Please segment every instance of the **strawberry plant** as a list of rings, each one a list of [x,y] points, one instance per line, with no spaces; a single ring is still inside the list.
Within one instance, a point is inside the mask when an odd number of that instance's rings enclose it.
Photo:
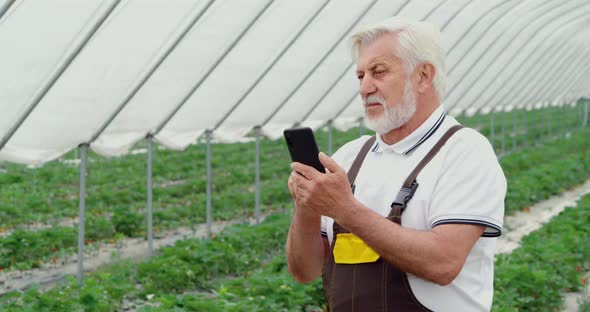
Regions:
[[[283,246],[290,217],[283,214],[270,218],[261,225],[232,227],[210,240],[189,239],[163,249],[154,258],[142,263],[124,262],[110,266],[87,276],[81,287],[71,279],[45,294],[34,288],[23,295],[14,292],[0,298],[0,308],[4,311],[113,311],[120,310],[123,299],[147,301],[144,311],[168,311],[177,309],[190,311],[297,310],[320,310],[322,300],[320,284],[299,285],[293,281],[284,266]],[[98,158],[90,152],[87,207],[87,239],[103,240],[116,235],[141,236],[145,234],[145,154],[110,159]],[[583,129],[539,147],[503,157],[500,161],[508,178],[507,215],[585,181],[590,176],[589,129]],[[54,162],[37,169],[30,169],[15,165],[7,165],[8,175],[0,180],[0,218],[3,228],[33,222],[50,222],[77,215],[77,168]],[[205,188],[204,147],[192,146],[183,153],[154,149],[154,225],[162,229],[204,222]],[[229,219],[252,216],[254,203],[253,174],[253,142],[224,145],[213,144],[213,214],[215,219]],[[1,267],[31,268],[51,259],[57,252],[74,251],[77,227],[54,227],[38,231],[18,230],[0,240]],[[572,283],[576,276],[570,269],[549,271],[529,264],[538,259],[551,263],[553,256],[527,256],[528,252],[541,252],[538,244],[517,258],[499,260],[498,269],[515,274],[552,287],[540,293],[518,296],[514,302],[534,306],[539,295],[554,295],[576,287]],[[292,205],[285,183],[289,172],[289,156],[282,141],[262,140],[262,197],[263,211]],[[564,262],[553,262],[559,265],[566,265],[586,255],[567,248],[560,250]],[[334,143],[338,146],[358,136],[358,128],[342,133],[334,132]],[[529,118],[529,140],[542,138],[546,129],[542,127],[533,128],[535,118]],[[506,295],[498,295],[500,311],[505,301],[512,305],[509,288],[505,288]],[[319,132],[316,137],[322,150],[328,145],[325,133]],[[476,117],[464,119],[467,125],[476,124]],[[574,233],[567,229],[557,227],[555,232]],[[522,285],[524,294],[535,286]],[[542,110],[533,112],[538,117],[545,116]],[[150,306],[149,300],[157,302],[161,307]],[[587,269],[586,264],[578,264],[580,270]],[[560,241],[565,246],[572,246],[572,242]],[[579,122],[573,117],[572,124]],[[197,294],[186,292],[196,290]]]
[[[576,209],[568,208],[540,229],[526,236],[521,243],[522,247],[509,254],[503,254],[496,257],[494,311],[538,311],[545,310],[550,311],[559,308],[562,303],[562,293],[568,291],[577,291],[583,286],[582,279],[582,274],[590,269],[590,214],[590,195],[580,200]]]

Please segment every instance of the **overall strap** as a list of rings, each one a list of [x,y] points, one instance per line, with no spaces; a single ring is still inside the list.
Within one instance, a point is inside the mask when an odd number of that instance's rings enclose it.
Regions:
[[[420,162],[405,180],[402,187],[391,206],[391,210],[388,219],[396,223],[401,224],[401,215],[405,209],[409,201],[410,201],[418,187],[418,183],[416,181],[417,176],[422,170],[434,157],[440,150],[451,136],[464,127],[461,125],[455,125],[447,130],[447,131]]]
[[[347,173],[348,179],[352,189],[354,194],[354,183],[359,171],[362,164],[371,147],[376,140],[376,136],[373,136],[367,140],[362,147],[350,168]]]

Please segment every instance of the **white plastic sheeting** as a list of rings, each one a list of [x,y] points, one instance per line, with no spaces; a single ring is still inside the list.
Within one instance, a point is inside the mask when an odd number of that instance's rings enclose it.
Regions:
[[[258,125],[265,136],[278,138],[284,129],[297,124],[317,128],[330,121],[341,130],[356,125],[363,113],[348,45],[348,35],[360,25],[395,15],[427,20],[442,28],[448,52],[447,70],[449,77],[445,106],[451,114],[484,112],[567,104],[590,94],[590,3],[586,0],[317,0],[75,0],[0,0],[0,160],[38,164],[54,159],[83,143],[102,155],[120,155],[148,135],[169,148],[184,149],[207,130],[213,130],[214,138],[226,142],[239,141]]]

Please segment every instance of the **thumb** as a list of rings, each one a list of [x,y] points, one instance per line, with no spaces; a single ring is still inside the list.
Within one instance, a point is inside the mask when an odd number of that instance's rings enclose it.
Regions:
[[[322,152],[320,152],[319,155],[319,159],[322,164],[329,172],[334,173],[338,172],[339,171],[343,171],[343,169],[331,158]]]

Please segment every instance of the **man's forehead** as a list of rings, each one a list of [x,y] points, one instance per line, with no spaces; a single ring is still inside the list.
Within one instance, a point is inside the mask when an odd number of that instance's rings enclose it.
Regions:
[[[359,70],[377,63],[382,62],[389,63],[399,61],[399,58],[395,56],[394,52],[397,44],[397,34],[383,34],[378,37],[372,42],[364,46],[360,47],[357,62],[357,70]]]
[[[387,65],[391,64],[393,59],[392,60],[393,55],[392,55],[388,57],[376,57],[362,63],[359,61],[357,64],[357,71],[367,70],[380,65]]]

